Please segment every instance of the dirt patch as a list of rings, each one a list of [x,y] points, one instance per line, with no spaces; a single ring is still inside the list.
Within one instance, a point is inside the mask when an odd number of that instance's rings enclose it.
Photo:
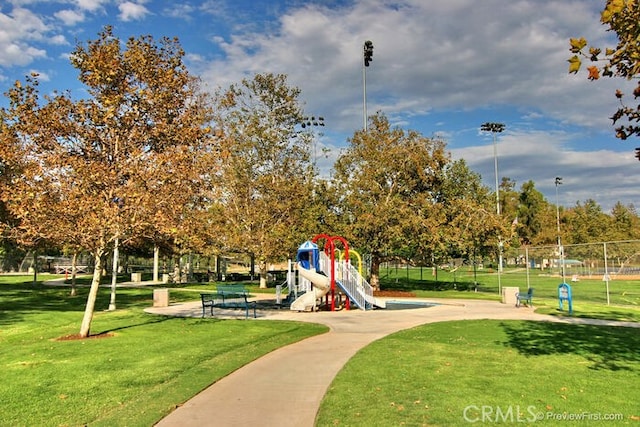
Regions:
[[[373,292],[374,297],[403,297],[407,298],[412,297],[416,297],[416,294],[412,292],[406,291],[384,290],[380,290],[382,291],[374,291],[374,294]]]
[[[87,337],[81,337],[80,334],[73,334],[60,337],[55,339],[55,341],[70,341],[77,340],[96,339],[109,338],[115,336],[115,334],[113,333],[102,333],[100,334],[90,335]]]

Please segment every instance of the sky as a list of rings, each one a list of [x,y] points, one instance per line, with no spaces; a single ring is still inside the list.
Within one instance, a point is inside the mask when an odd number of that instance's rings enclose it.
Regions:
[[[333,162],[354,132],[363,127],[365,82],[367,113],[384,113],[393,125],[445,140],[452,159],[464,159],[472,170],[481,174],[484,184],[495,190],[495,161],[497,157],[499,181],[505,176],[515,182],[517,191],[530,179],[550,203],[570,207],[593,198],[607,214],[617,202],[637,206],[640,195],[640,162],[633,156],[638,140],[616,140],[610,118],[619,105],[614,90],[632,92],[632,83],[619,79],[586,80],[586,74],[568,75],[569,37],[584,37],[595,46],[613,46],[616,40],[599,21],[604,0],[169,0],[0,0],[0,93],[5,93],[14,83],[33,71],[39,73],[42,92],[67,91],[80,98],[84,91],[67,57],[76,44],[94,40],[107,24],[121,40],[144,35],[177,38],[186,52],[185,61],[190,72],[201,78],[206,88],[212,91],[260,73],[285,73],[290,84],[299,88],[305,113],[325,118],[316,153],[329,148],[329,156],[318,155],[317,162],[322,172],[328,174]],[[494,135],[479,130],[484,122],[504,123],[504,132]],[[374,44],[371,66],[363,67],[363,44],[368,39]],[[556,187],[554,178],[562,176],[562,184]],[[0,106],[7,106],[6,97],[1,97]]]

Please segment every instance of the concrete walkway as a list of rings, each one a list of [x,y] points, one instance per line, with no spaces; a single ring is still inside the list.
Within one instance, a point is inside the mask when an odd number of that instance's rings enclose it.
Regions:
[[[279,320],[293,320],[320,323],[329,326],[331,332],[309,338],[274,351],[243,367],[218,381],[185,403],[158,423],[159,427],[220,426],[250,426],[281,427],[290,426],[300,427],[313,426],[320,403],[331,382],[342,367],[357,351],[372,342],[397,331],[428,323],[467,319],[509,319],[640,327],[639,323],[604,321],[589,319],[564,318],[535,314],[532,309],[524,307],[519,308],[497,302],[473,300],[429,300],[441,304],[433,307],[399,310],[349,311],[306,313],[286,311],[260,311],[258,319]],[[202,316],[200,301],[191,303],[178,304],[163,308],[151,308],[144,310],[151,313],[174,316]],[[224,317],[244,317],[244,313],[225,313]]]

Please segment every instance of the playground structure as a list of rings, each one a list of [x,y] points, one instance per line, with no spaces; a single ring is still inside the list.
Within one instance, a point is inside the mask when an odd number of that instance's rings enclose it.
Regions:
[[[289,293],[294,299],[290,306],[292,311],[314,311],[323,305],[330,311],[334,311],[341,306],[344,297],[344,308],[349,310],[352,303],[362,310],[385,307],[384,302],[377,299],[373,296],[373,289],[365,279],[360,271],[352,266],[350,260],[350,250],[347,242],[343,237],[318,234],[310,241],[304,242],[298,249],[296,265],[299,273],[297,283],[295,279],[295,274],[289,266],[288,281]],[[324,240],[324,248],[321,252],[318,245],[319,240]],[[343,246],[341,251],[335,245],[339,243]],[[358,252],[351,250],[354,254]]]

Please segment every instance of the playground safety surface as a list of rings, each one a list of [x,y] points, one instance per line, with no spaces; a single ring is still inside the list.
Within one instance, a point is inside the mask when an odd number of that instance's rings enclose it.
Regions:
[[[244,319],[241,321],[280,320],[292,320],[325,324],[331,331],[275,350],[221,379],[179,407],[156,425],[161,427],[218,426],[290,426],[300,427],[313,426],[320,403],[331,382],[342,367],[357,351],[372,342],[397,331],[428,323],[457,320],[499,319],[526,320],[636,327],[640,327],[640,323],[559,317],[537,314],[530,308],[513,306],[494,301],[429,299],[423,301],[436,302],[435,306],[402,310],[293,312],[287,309],[277,310],[259,310],[257,319],[245,319],[242,310],[231,311],[215,317]],[[171,316],[198,317],[202,315],[201,303],[197,301],[158,308],[149,308],[145,310],[150,313]]]

